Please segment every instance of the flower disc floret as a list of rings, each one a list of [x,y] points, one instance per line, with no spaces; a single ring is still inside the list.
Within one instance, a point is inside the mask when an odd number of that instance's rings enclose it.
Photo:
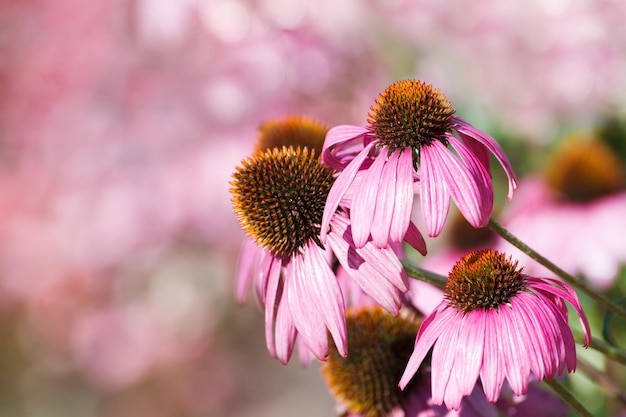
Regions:
[[[347,311],[348,347],[351,351],[347,357],[341,356],[335,347],[331,347],[327,360],[323,365],[322,371],[331,390],[337,399],[352,413],[368,417],[376,417],[390,415],[395,408],[400,407],[408,391],[399,390],[398,382],[412,351],[415,338],[419,328],[420,319],[409,316],[393,316],[379,307],[364,307]]]
[[[244,229],[256,243],[278,256],[289,257],[305,246],[311,239],[319,244],[320,225],[326,199],[333,182],[333,171],[320,163],[314,152],[305,148],[281,147],[257,153],[245,160],[233,176],[232,187],[234,209]]]
[[[450,305],[464,312],[480,309],[486,310],[495,309],[502,305],[509,303],[509,299],[525,289],[527,280],[517,267],[517,262],[513,262],[502,253],[492,250],[481,250],[470,253],[456,263],[450,273],[446,286],[446,297]]]
[[[262,151],[274,148],[281,148],[284,146],[305,147],[311,150],[315,150],[318,155],[320,155],[325,137],[329,129],[328,125],[310,117],[297,115],[293,116],[286,116],[282,118],[268,120],[261,124],[255,146],[255,150]]]
[[[454,112],[451,104],[441,92],[430,85],[418,80],[403,80],[389,86],[380,95],[370,109],[368,121],[372,132],[378,139],[380,146],[387,146],[392,152],[398,149],[403,150],[409,148],[419,149],[420,145],[428,145],[435,139],[447,144],[446,133],[450,130]]]

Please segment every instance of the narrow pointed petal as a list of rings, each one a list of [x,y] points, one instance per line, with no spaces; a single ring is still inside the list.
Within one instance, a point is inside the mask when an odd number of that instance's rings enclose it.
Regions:
[[[243,242],[238,266],[236,274],[235,295],[236,301],[240,304],[245,304],[253,276],[254,267],[258,260],[259,250],[258,246],[250,239],[246,238]]]
[[[463,395],[458,391],[454,389],[456,384],[454,373],[458,372],[458,368],[463,366],[462,361],[456,363],[456,348],[459,343],[459,332],[464,323],[464,319],[457,319],[454,324],[443,329],[433,347],[431,364],[432,382],[432,398],[434,404],[439,405],[444,402],[449,408],[458,409]],[[448,385],[452,382],[452,386],[448,390]]]
[[[377,192],[374,212],[376,217],[372,219],[371,233],[372,239],[375,245],[380,248],[387,247],[390,237],[390,231],[394,217],[397,174],[397,169],[399,158],[399,151],[395,151],[386,162],[380,174],[380,181]],[[373,171],[376,161],[369,169]],[[357,247],[362,247],[358,244],[357,240]],[[383,149],[382,153],[386,153]]]
[[[325,243],[328,230],[332,216],[334,215],[344,195],[352,185],[354,179],[359,171],[361,165],[368,156],[369,152],[374,145],[374,142],[364,148],[346,167],[337,177],[328,195],[322,219],[320,235],[320,239],[322,243]]]
[[[433,141],[428,148],[432,151],[432,155],[431,160],[435,163],[432,169],[440,171],[446,187],[459,210],[472,226],[477,228],[485,226],[488,221],[491,210],[490,207],[485,214],[485,209],[482,205],[483,201],[483,194],[481,188],[481,184],[475,176],[461,160],[439,141]]]
[[[288,306],[288,302],[281,302],[278,306],[275,325],[275,356],[282,364],[287,364],[292,354],[297,335],[297,331],[293,322]]]
[[[496,312],[491,311],[486,313],[485,318],[485,347],[483,353],[483,366],[480,373],[481,382],[488,402],[495,402],[499,397],[502,386],[504,382],[506,373],[504,359],[500,352],[500,341],[498,319]]]
[[[440,167],[441,161],[433,147],[429,146],[425,146],[421,148],[419,173],[420,197],[421,206],[427,228],[428,236],[435,237],[440,234],[447,218],[450,204],[450,194]]]
[[[405,233],[404,239],[406,242],[424,256],[428,255],[427,254],[427,248],[426,243],[424,238],[413,222],[409,222],[406,234]]]
[[[342,171],[353,157],[359,153],[363,146],[363,137],[369,132],[366,128],[357,126],[347,125],[342,125],[331,128],[327,133],[322,150],[322,159],[324,163],[331,168],[338,171]],[[351,146],[351,142],[357,142],[355,145]]]
[[[353,238],[357,248],[362,247],[369,239],[373,224],[378,197],[378,193],[381,188],[390,185],[382,183],[382,176],[386,163],[386,150],[382,149],[380,153],[376,158],[371,166],[366,172],[366,176],[355,191],[353,197],[351,213],[350,212]],[[381,247],[385,247],[389,238],[384,238]],[[381,229],[385,229],[385,225],[379,223]],[[376,219],[380,222],[380,218]],[[384,196],[379,197],[384,199]]]
[[[474,388],[482,365],[483,354],[485,341],[485,315],[484,311],[475,311],[464,315],[462,320],[464,324],[459,331],[459,340],[462,342],[457,344],[457,348],[456,357],[463,357],[463,363],[456,367],[455,377],[459,392],[464,396],[470,395]]]
[[[289,307],[293,315],[295,325],[301,335],[318,359],[323,359],[327,352],[327,339],[326,328],[330,332],[340,353],[345,356],[347,352],[347,343],[344,302],[340,287],[321,250],[314,242],[309,242],[302,255],[293,258],[302,258],[296,265],[299,270],[296,270],[293,278],[294,284],[288,294]]]
[[[520,339],[517,324],[514,322],[515,316],[511,313],[509,305],[501,305],[497,313],[501,316],[500,322],[501,330],[501,346],[506,368],[507,379],[511,387],[516,395],[523,395],[527,388],[530,369],[529,364],[527,359],[528,355],[525,342]]]
[[[413,149],[409,148],[402,151],[399,157],[396,172],[396,176],[395,195],[393,201],[393,214],[390,232],[390,237],[393,242],[399,242],[403,240],[411,221],[411,214],[413,209],[414,193],[413,189],[414,183],[414,174],[412,150]]]
[[[399,383],[399,388],[404,389],[413,377],[419,368],[427,354],[440,336],[450,325],[454,320],[455,311],[451,308],[447,308],[447,303],[444,301],[426,318],[420,326],[416,340],[414,350],[409,360]]]
[[[492,137],[486,133],[475,128],[465,121],[459,118],[455,118],[456,125],[455,128],[458,132],[476,140],[486,147],[497,159],[503,168],[508,178],[509,184],[509,189],[507,198],[511,200],[515,189],[517,188],[518,183],[517,178],[507,157],[504,151],[498,142]]]
[[[267,347],[271,356],[276,357],[276,354],[274,340],[274,321],[280,281],[280,274],[282,266],[280,260],[276,258],[273,258],[268,271],[267,276],[268,275],[265,308],[265,334]]]

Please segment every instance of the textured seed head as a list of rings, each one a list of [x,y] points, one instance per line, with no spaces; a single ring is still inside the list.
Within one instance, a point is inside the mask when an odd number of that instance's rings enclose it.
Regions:
[[[263,151],[273,148],[280,148],[284,146],[305,147],[314,151],[320,156],[323,146],[324,140],[329,128],[326,124],[311,118],[303,116],[287,116],[283,118],[268,120],[261,125],[255,146],[255,151]]]
[[[550,187],[559,193],[567,200],[575,202],[588,202],[613,193],[623,189],[626,184],[626,170],[621,161],[612,151],[609,147],[599,140],[579,135],[571,135],[563,140],[547,161],[545,173],[547,181]]]
[[[349,310],[347,314],[348,356],[343,358],[332,345],[327,361],[323,365],[322,372],[332,393],[350,412],[368,417],[380,417],[388,415],[393,409],[400,406],[411,388],[399,389],[398,384],[412,352],[421,319],[411,316],[393,316],[379,307],[364,307],[357,309]]]
[[[391,85],[378,97],[370,110],[368,119],[371,131],[378,138],[380,146],[388,146],[391,150],[411,148],[417,149],[421,146],[430,144],[435,139],[447,144],[445,133],[450,129],[454,111],[451,104],[441,92],[430,85],[416,80],[404,80]]]
[[[456,263],[449,275],[446,285],[446,296],[450,305],[462,311],[467,312],[479,309],[487,310],[496,309],[503,304],[507,304],[512,297],[525,289],[527,281],[520,269],[517,269],[517,262],[513,262],[503,254],[494,250],[489,249],[471,252]]]
[[[258,152],[242,162],[233,175],[231,192],[234,209],[243,228],[256,243],[270,251],[277,256],[289,257],[305,246],[311,239],[319,244],[320,225],[327,195],[333,182],[333,171],[325,165],[321,165],[314,152],[304,148],[282,147]]]

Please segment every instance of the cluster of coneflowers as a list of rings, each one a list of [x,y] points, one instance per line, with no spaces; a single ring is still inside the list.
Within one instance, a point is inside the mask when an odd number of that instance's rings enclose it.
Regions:
[[[489,226],[505,236],[506,232],[491,216],[495,199],[489,163],[493,154],[508,177],[508,199],[512,197],[518,181],[499,142],[455,115],[452,105],[440,91],[421,81],[407,80],[390,85],[372,105],[366,127],[344,125],[331,128],[311,118],[292,116],[262,124],[254,151],[236,170],[231,183],[234,209],[248,238],[244,244],[236,280],[236,298],[244,303],[251,285],[265,310],[265,334],[269,354],[287,364],[296,346],[301,362],[308,363],[315,358],[323,362],[323,373],[345,416],[387,416],[450,415],[448,409],[464,416],[489,416],[504,412],[499,406],[508,397],[532,394],[532,381],[546,380],[565,396],[553,378],[576,369],[575,340],[568,321],[568,303],[579,316],[586,347],[591,341],[589,326],[575,291],[566,281],[526,275],[508,255],[492,249],[474,251],[459,260],[444,280],[408,264],[405,253],[412,248],[427,257],[426,240],[413,222],[416,195],[428,236],[437,237],[443,231],[452,199],[459,211],[475,229]],[[440,304],[425,317],[411,301],[420,296],[410,276],[440,285],[446,292]],[[570,405],[580,410],[581,405],[571,398]]]

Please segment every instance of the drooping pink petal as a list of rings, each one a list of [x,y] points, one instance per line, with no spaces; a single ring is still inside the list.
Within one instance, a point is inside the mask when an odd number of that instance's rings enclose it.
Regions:
[[[501,354],[503,354],[506,371],[506,376],[509,383],[516,395],[522,395],[526,392],[530,370],[526,342],[520,339],[516,324],[514,321],[515,316],[511,314],[511,309],[508,305],[504,304],[499,307],[497,312],[500,316],[499,324],[501,328],[499,332],[501,336],[500,341]]]
[[[491,211],[491,207],[483,207],[484,200],[483,193],[483,178],[470,170],[463,162],[442,143],[438,141],[433,141],[429,147],[430,159],[433,163],[433,170],[439,171],[446,187],[459,210],[472,226],[476,228],[482,227],[487,224]]]
[[[375,204],[373,211],[371,230],[372,240],[376,246],[382,248],[387,247],[391,236],[390,232],[394,216],[396,189],[397,168],[399,159],[399,151],[396,151],[391,154],[378,175],[380,180],[378,186]],[[368,171],[372,171],[372,175],[376,175],[374,168],[378,162],[374,162]],[[378,158],[384,159],[383,155],[387,153],[383,148]],[[356,217],[353,217],[353,235],[356,222]],[[357,247],[361,247],[358,242],[356,239]],[[350,215],[356,215],[356,211]],[[375,186],[372,181],[371,186]],[[363,191],[356,191],[360,193]]]
[[[504,151],[498,142],[488,134],[477,129],[460,118],[455,118],[456,125],[455,128],[458,132],[463,134],[478,141],[493,153],[496,158],[500,163],[504,170],[508,178],[509,188],[507,199],[512,200],[514,190],[516,189],[518,184],[516,176],[508,159]]]
[[[455,374],[464,364],[462,360],[456,361],[457,357],[456,350],[459,343],[459,336],[460,330],[464,323],[462,318],[456,316],[455,325],[449,326],[442,330],[437,340],[433,345],[431,367],[432,379],[432,395],[433,403],[439,405],[445,402],[447,408],[458,410],[463,395],[456,388]]]
[[[299,294],[299,300],[289,299],[290,309],[294,310],[294,301],[302,304],[301,311],[309,313],[309,320],[320,320],[328,330],[332,336],[338,351],[344,357],[347,353],[347,341],[344,300],[341,290],[335,276],[327,262],[322,251],[314,242],[309,242],[302,254],[301,272],[303,275],[299,279],[302,289],[307,295]],[[299,322],[294,320],[296,326],[300,332]],[[325,331],[323,338],[326,339]],[[307,302],[312,303],[307,306]]]
[[[393,206],[393,216],[391,220],[390,237],[393,242],[399,242],[404,239],[411,222],[411,215],[413,207],[414,195],[413,187],[414,185],[414,174],[412,149],[408,148],[401,152],[398,161],[396,175],[395,195],[392,202]]]
[[[327,328],[324,322],[323,313],[319,310],[320,306],[317,303],[319,296],[311,292],[311,283],[312,277],[307,276],[305,272],[303,256],[297,255],[291,258],[289,265],[289,270],[286,274],[289,278],[285,282],[283,299],[285,296],[291,313],[293,318],[293,322],[301,338],[314,356],[323,361],[328,352],[328,347]]]
[[[409,223],[404,239],[407,243],[418,251],[422,255],[426,256],[427,252],[426,242],[425,242],[424,238],[412,221]]]
[[[403,390],[413,377],[419,368],[427,354],[440,336],[454,321],[456,317],[454,309],[448,307],[445,300],[434,309],[433,313],[424,319],[418,331],[415,344],[415,348],[408,362],[405,370],[399,382],[399,387]]]
[[[386,309],[394,315],[398,313],[401,301],[398,291],[406,291],[408,287],[407,279],[401,264],[391,246],[383,249],[377,248],[370,242],[360,249],[355,249],[352,243],[352,238],[350,234],[348,219],[338,215],[333,218],[331,225],[332,231],[328,236],[328,243],[337,257],[345,272],[369,295]]]
[[[321,226],[320,237],[321,242],[325,243],[331,219],[335,213],[344,195],[351,186],[363,162],[368,156],[370,150],[375,144],[371,143],[362,150],[346,167],[337,177],[329,192],[323,214]]]
[[[490,173],[467,145],[449,134],[448,139],[453,148],[459,155],[467,167],[471,175],[475,178],[478,185],[479,195],[480,212],[482,215],[482,224],[486,225],[493,209],[494,197],[493,186]]]
[[[361,150],[364,146],[363,141],[363,137],[369,132],[366,128],[357,126],[347,125],[341,125],[332,128],[327,132],[322,151],[322,159],[324,164],[337,171],[343,170],[346,166]]]
[[[428,235],[432,237],[438,236],[441,232],[447,218],[450,204],[450,193],[447,187],[443,173],[440,168],[442,163],[433,146],[423,146],[420,152],[419,180],[420,198],[421,206],[427,228]]]
[[[355,190],[352,203],[351,216],[352,233],[355,245],[358,248],[362,247],[369,239],[373,224],[378,199],[379,199],[378,193],[382,186],[389,186],[381,181],[384,168],[386,164],[386,152],[384,148],[374,161],[370,168],[366,171],[366,175]],[[387,237],[384,237],[381,247],[386,247],[388,239],[388,229],[390,225],[381,224],[381,218],[377,218],[378,226],[383,229],[387,229]],[[384,195],[379,198],[385,198]]]
[[[504,357],[500,352],[499,344],[501,343],[500,339],[498,319],[497,313],[492,310],[485,313],[485,346],[483,354],[483,366],[480,372],[480,377],[487,400],[494,403],[498,398],[506,376]]]
[[[245,304],[254,272],[254,268],[257,263],[260,248],[250,238],[246,238],[243,242],[236,274],[235,295],[236,301],[240,304]]]
[[[464,359],[456,368],[455,376],[459,391],[462,396],[469,395],[473,390],[479,375],[480,369],[483,364],[483,355],[485,340],[485,311],[478,310],[464,315],[462,320],[464,324],[459,330],[459,340],[463,342],[457,344],[457,349],[456,356]]]
[[[286,301],[284,301],[279,303],[277,310],[275,324],[275,356],[282,364],[287,364],[292,354],[297,335],[297,331]]]
[[[584,347],[587,347],[591,341],[591,334],[588,320],[581,306],[576,293],[573,289],[561,281],[551,278],[536,278],[530,277],[529,279],[534,281],[533,288],[542,290],[555,295],[558,299],[562,299],[566,300],[570,303],[577,313],[585,335],[585,342]],[[555,284],[554,285],[544,284],[542,281]]]
[[[276,301],[278,297],[282,264],[280,258],[273,258],[267,272],[267,280],[266,299],[264,307],[265,309],[265,334],[267,347],[271,356],[276,357],[274,341],[274,322],[276,307]]]

